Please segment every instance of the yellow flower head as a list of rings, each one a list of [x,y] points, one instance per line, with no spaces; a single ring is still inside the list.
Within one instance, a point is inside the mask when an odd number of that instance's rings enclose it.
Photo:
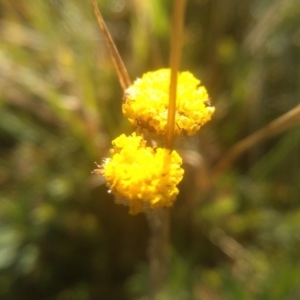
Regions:
[[[167,123],[170,77],[170,69],[161,69],[157,71],[145,73],[141,79],[137,79],[125,92],[123,105],[122,107],[124,116],[127,117],[134,126],[144,128],[163,136],[167,131]],[[215,109],[209,105],[209,97],[205,87],[200,85],[200,80],[196,79],[190,72],[183,72],[178,74],[177,93],[177,106],[175,118],[175,135],[182,133],[189,135],[195,134],[203,124],[210,120]]]
[[[111,159],[105,159],[102,165],[93,172],[104,176],[111,193],[115,195],[116,202],[122,204],[129,206],[131,214],[148,211],[149,209],[172,206],[178,192],[177,184],[181,181],[184,172],[181,167],[182,159],[175,150],[171,152],[167,149],[146,147],[146,143],[142,137],[134,133],[128,137],[123,134],[117,138],[112,142],[113,146],[112,152],[113,154]]]

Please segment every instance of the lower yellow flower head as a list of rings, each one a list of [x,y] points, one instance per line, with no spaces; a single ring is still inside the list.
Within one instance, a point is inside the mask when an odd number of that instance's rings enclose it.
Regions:
[[[144,128],[154,132],[160,135],[165,135],[167,131],[167,123],[170,77],[170,69],[161,69],[157,71],[145,73],[141,79],[137,79],[125,92],[122,109],[124,114],[134,126]],[[175,118],[175,135],[183,134],[192,135],[196,133],[204,123],[210,120],[215,109],[209,105],[209,97],[205,87],[200,85],[200,80],[196,79],[190,72],[183,72],[178,74],[177,93],[177,106]]]
[[[123,134],[117,138],[112,142],[113,146],[112,152],[113,154],[111,159],[105,159],[102,165],[93,172],[104,176],[111,193],[115,195],[116,202],[122,204],[129,206],[131,214],[148,211],[149,209],[172,206],[178,192],[177,184],[181,181],[184,172],[181,167],[182,159],[175,150],[171,152],[167,149],[146,147],[146,143],[142,137],[134,133],[127,137]]]

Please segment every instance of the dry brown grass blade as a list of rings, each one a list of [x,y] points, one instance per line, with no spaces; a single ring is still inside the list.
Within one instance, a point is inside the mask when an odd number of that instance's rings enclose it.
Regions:
[[[172,19],[172,25],[171,48],[170,64],[171,72],[169,98],[168,114],[167,133],[166,145],[168,149],[172,149],[173,145],[175,124],[176,99],[177,83],[177,76],[178,72],[181,53],[181,40],[184,17],[185,7],[186,0],[178,0],[174,2],[174,9]]]
[[[96,0],[91,0],[95,15],[102,32],[105,38],[106,43],[109,49],[114,65],[117,72],[120,83],[123,90],[123,91],[131,85],[131,81],[125,66],[116,47],[103,19],[97,4]]]
[[[285,16],[294,4],[294,2],[299,0],[284,1],[286,0],[276,0],[269,8],[264,15],[260,19],[255,26],[249,33],[246,38],[243,45],[245,50],[252,55],[253,55],[260,49],[279,22],[283,20]]]
[[[214,168],[212,175],[214,177],[224,171],[248,149],[252,147],[262,141],[270,138],[279,134],[300,123],[300,105],[298,105],[291,110],[270,123],[266,126],[247,137],[236,144],[221,158]]]

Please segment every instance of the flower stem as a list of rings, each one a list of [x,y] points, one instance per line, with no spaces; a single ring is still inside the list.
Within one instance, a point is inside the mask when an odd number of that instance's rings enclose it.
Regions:
[[[181,40],[183,23],[184,19],[185,5],[186,0],[177,0],[174,5],[174,8],[172,18],[172,26],[171,47],[170,66],[171,70],[170,79],[169,100],[168,111],[167,128],[166,147],[171,150],[173,146],[175,125],[176,102],[177,86],[177,81],[179,65],[181,53]]]
[[[91,1],[97,21],[104,36],[105,40],[110,52],[120,83],[123,90],[123,91],[131,85],[131,81],[126,68],[120,55],[108,30],[98,7],[96,0],[91,0]]]
[[[156,209],[152,211],[147,213],[147,217],[149,225],[150,232],[149,247],[148,251],[149,259],[150,276],[149,281],[149,299],[154,300],[160,291],[164,286],[166,282],[168,270],[169,254],[169,241],[170,213],[168,208],[164,208],[160,209]]]

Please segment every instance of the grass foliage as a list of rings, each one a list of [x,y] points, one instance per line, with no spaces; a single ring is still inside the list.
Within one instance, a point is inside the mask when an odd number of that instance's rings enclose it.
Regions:
[[[2,0],[0,4],[0,222],[0,299],[32,300],[144,299],[147,292],[147,245],[148,229],[143,215],[130,216],[126,207],[117,206],[98,178],[90,174],[97,162],[109,154],[110,140],[123,132],[129,133],[131,129],[121,113],[122,92],[106,46],[98,27],[89,1],[69,0]],[[195,137],[180,140],[178,146],[185,161],[185,177],[180,186],[180,195],[172,212],[172,255],[170,259],[170,281],[158,299],[199,299],[218,300],[225,299],[288,300],[299,299],[300,289],[300,130],[299,125],[272,139],[255,145],[216,178],[209,176],[215,164],[231,146],[294,107],[300,100],[300,60],[299,1],[249,1],[227,0],[219,1],[189,0],[187,6],[181,69],[190,71],[203,80],[217,109],[213,120]],[[146,71],[168,66],[170,33],[171,1],[97,1],[132,79]]]

